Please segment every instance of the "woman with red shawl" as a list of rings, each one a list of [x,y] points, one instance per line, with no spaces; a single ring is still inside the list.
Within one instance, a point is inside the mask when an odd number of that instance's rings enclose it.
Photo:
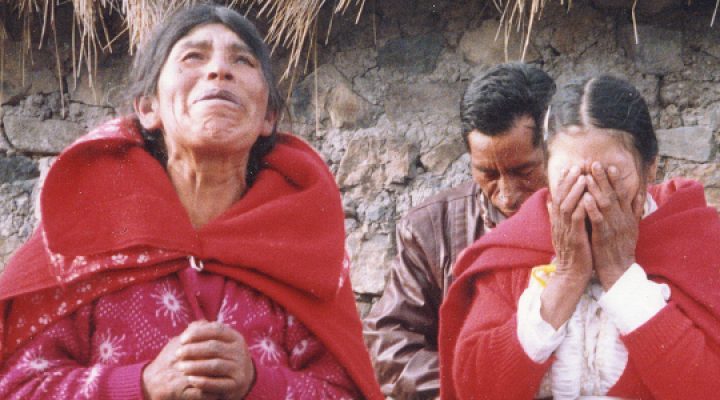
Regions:
[[[202,6],[179,12],[163,24],[136,58],[129,84],[135,115],[107,123],[64,150],[50,170],[41,196],[41,224],[29,242],[17,252],[0,278],[1,335],[0,399],[314,399],[381,398],[362,338],[344,254],[344,217],[334,178],[318,155],[300,139],[275,132],[281,101],[272,76],[268,49],[249,20],[226,8]]]
[[[442,397],[448,399],[528,399],[541,398],[712,399],[720,393],[720,221],[716,210],[706,205],[702,184],[680,179],[649,187],[656,175],[658,146],[646,103],[631,84],[607,75],[570,85],[559,93],[548,120],[548,188],[532,196],[516,215],[470,247],[457,264],[454,283],[441,310],[440,341]]]

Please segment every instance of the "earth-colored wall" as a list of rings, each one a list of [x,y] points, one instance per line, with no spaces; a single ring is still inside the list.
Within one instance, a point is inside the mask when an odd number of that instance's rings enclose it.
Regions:
[[[318,51],[318,69],[297,79],[288,107],[293,122],[284,124],[319,148],[338,180],[346,215],[347,243],[353,260],[352,279],[362,313],[382,291],[389,264],[394,255],[394,226],[399,217],[431,194],[470,179],[467,156],[459,131],[458,110],[461,93],[470,77],[505,59],[502,39],[495,41],[499,16],[492,6],[476,0],[436,1],[386,0],[369,3],[357,26],[354,13],[335,17],[331,34]],[[569,12],[551,2],[534,30],[526,59],[541,64],[561,85],[569,80],[607,72],[626,77],[642,90],[651,108],[661,145],[661,179],[684,175],[704,182],[709,202],[720,208],[720,155],[716,148],[720,138],[720,34],[718,26],[710,27],[711,6],[676,6],[687,2],[660,1],[639,12],[637,31],[640,41],[637,45],[628,9],[608,7],[623,1],[573,1]],[[122,111],[122,79],[130,59],[121,53],[102,58],[93,93],[84,74],[74,86],[69,55],[63,62],[68,90],[61,98],[53,55],[45,50],[33,50],[32,62],[22,63],[20,42],[9,40],[5,43],[0,141],[0,266],[30,233],[36,223],[33,204],[42,176],[56,153],[88,128]],[[511,60],[519,56],[520,48],[516,44],[508,49]],[[70,53],[66,44],[61,53]]]

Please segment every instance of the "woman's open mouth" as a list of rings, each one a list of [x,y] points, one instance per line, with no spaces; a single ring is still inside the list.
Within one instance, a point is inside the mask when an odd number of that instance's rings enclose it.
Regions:
[[[207,101],[222,101],[231,103],[239,107],[240,103],[238,98],[231,92],[226,90],[218,89],[213,90],[209,90],[201,95],[201,96],[194,101],[194,103],[202,102]]]

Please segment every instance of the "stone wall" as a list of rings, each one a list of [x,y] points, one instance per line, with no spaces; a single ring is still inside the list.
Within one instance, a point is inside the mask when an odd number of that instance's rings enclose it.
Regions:
[[[317,69],[296,81],[288,106],[290,118],[284,125],[309,141],[324,154],[342,192],[346,217],[347,243],[353,260],[352,279],[362,313],[383,289],[389,264],[395,253],[394,230],[397,218],[435,192],[470,179],[467,155],[459,132],[458,107],[461,94],[470,77],[505,59],[506,51],[501,38],[495,41],[499,17],[490,2],[474,0],[386,0],[369,2],[358,24],[354,23],[355,15],[336,16],[329,36],[319,45]],[[712,7],[699,1],[691,8],[682,1],[657,1],[638,10],[637,43],[626,1],[574,1],[569,12],[552,1],[535,27],[526,59],[541,64],[561,85],[569,80],[607,72],[628,78],[643,92],[651,108],[661,143],[661,179],[684,175],[704,182],[710,203],[720,207],[720,155],[716,148],[720,138],[720,31],[709,26]],[[67,91],[61,96],[53,57],[44,50],[33,51],[33,63],[22,61],[20,43],[7,41],[3,87],[0,145],[0,264],[30,233],[35,223],[33,203],[41,180],[54,155],[86,129],[120,112],[123,76],[129,57],[117,54],[101,59],[94,94],[85,75],[74,86],[67,59],[63,61]],[[516,43],[507,49],[510,60],[518,58],[522,49]]]

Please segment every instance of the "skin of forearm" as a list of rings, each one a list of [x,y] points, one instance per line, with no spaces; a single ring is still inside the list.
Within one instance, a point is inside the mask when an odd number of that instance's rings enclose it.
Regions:
[[[583,277],[559,275],[554,275],[549,279],[548,283],[541,296],[541,307],[540,311],[541,317],[555,329],[559,329],[572,315],[587,285],[588,279]]]

